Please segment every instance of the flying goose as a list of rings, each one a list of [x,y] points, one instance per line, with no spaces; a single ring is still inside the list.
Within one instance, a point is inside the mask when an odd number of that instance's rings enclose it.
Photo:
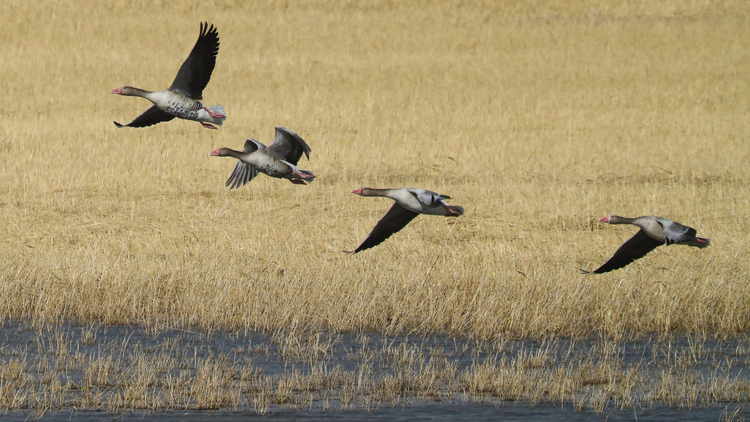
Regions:
[[[692,228],[662,217],[652,216],[643,216],[635,218],[628,218],[615,215],[610,215],[599,220],[611,224],[632,224],[640,227],[639,231],[631,238],[620,246],[609,260],[593,272],[581,270],[585,273],[591,273],[600,274],[619,269],[644,256],[660,245],[684,244],[701,248],[707,248],[710,244],[709,238],[696,237],[696,230]]]
[[[303,153],[309,161],[310,148],[300,136],[291,130],[281,127],[275,127],[275,139],[268,147],[253,139],[247,139],[243,151],[238,151],[227,148],[220,148],[213,151],[210,155],[219,157],[228,156],[233,157],[239,160],[225,185],[233,189],[242,186],[251,180],[260,172],[272,177],[289,179],[292,183],[306,185],[305,181],[312,182],[315,178],[312,172],[300,169],[296,166]]]
[[[448,205],[444,202],[449,196],[443,195],[424,189],[405,188],[393,189],[378,189],[362,187],[351,192],[363,196],[373,196],[386,197],[396,201],[390,209],[378,222],[372,231],[361,245],[351,253],[356,253],[373,247],[381,243],[404,227],[419,214],[441,215],[448,217],[457,217],[464,213],[463,207]]]
[[[114,89],[110,93],[127,96],[136,96],[145,98],[155,104],[129,123],[124,125],[115,121],[114,123],[118,128],[127,127],[146,127],[162,122],[170,121],[175,117],[199,122],[207,129],[218,129],[210,123],[221,126],[226,117],[224,108],[220,105],[209,107],[200,102],[203,90],[209,81],[216,62],[219,46],[218,32],[215,26],[201,23],[199,37],[188,58],[185,60],[171,86],[165,90],[154,92],[128,86]]]

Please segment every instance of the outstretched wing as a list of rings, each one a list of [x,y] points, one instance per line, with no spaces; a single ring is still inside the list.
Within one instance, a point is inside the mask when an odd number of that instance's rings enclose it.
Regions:
[[[618,248],[612,257],[605,263],[597,269],[592,272],[598,274],[609,272],[623,267],[644,256],[663,243],[650,237],[645,231],[639,230],[636,234]]]
[[[180,91],[190,98],[197,100],[202,100],[202,92],[208,83],[216,63],[216,58],[219,48],[219,39],[217,30],[212,24],[209,28],[209,23],[201,23],[199,37],[189,56],[182,64],[170,88],[172,90]]]
[[[291,130],[277,126],[275,129],[275,136],[274,140],[268,147],[267,152],[277,158],[289,162],[296,166],[303,153],[309,161],[310,148],[300,136]]]
[[[258,175],[258,170],[254,167],[240,160],[239,159],[235,167],[235,168],[225,184],[225,187],[230,187],[230,189],[234,189],[243,186]],[[247,139],[245,145],[243,152],[246,153],[251,153],[260,150],[266,149],[265,145],[253,139]]]
[[[355,253],[371,248],[383,242],[394,233],[399,231],[404,227],[419,214],[408,210],[404,208],[396,202],[385,215],[378,222],[372,231],[365,240],[354,252]]]
[[[230,189],[234,189],[243,186],[257,176],[258,170],[254,167],[241,161],[238,161],[233,172],[225,184],[226,187],[230,187]]]
[[[158,123],[172,120],[175,116],[169,114],[161,110],[155,106],[152,106],[135,119],[129,123],[124,125],[117,122],[113,122],[118,128],[127,127],[133,127],[137,128],[150,126]]]

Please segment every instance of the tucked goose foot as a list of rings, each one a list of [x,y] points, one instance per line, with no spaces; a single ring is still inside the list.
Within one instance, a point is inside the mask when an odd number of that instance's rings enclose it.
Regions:
[[[307,184],[303,181],[299,179],[289,179],[291,183],[296,184],[306,185]]]
[[[315,178],[315,177],[312,172],[307,171],[303,170],[293,170],[293,173],[300,178],[304,180],[311,180]]]
[[[204,128],[211,129],[218,129],[218,128],[210,124],[202,122],[200,122],[203,126]]]
[[[206,107],[204,106],[203,108],[211,117],[216,118],[225,118],[227,117],[223,114],[219,113],[215,113],[210,110]]]

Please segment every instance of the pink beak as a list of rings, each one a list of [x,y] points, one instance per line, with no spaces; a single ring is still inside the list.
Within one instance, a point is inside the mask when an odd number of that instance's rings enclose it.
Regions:
[[[602,218],[598,221],[609,223],[610,219],[608,215],[607,217]]]
[[[111,93],[114,94],[121,94],[121,88],[118,88],[111,90]]]
[[[353,193],[361,195],[362,193],[362,188],[359,188],[354,190],[350,193]]]
[[[217,149],[213,151],[209,154],[212,156],[219,156],[220,149]]]

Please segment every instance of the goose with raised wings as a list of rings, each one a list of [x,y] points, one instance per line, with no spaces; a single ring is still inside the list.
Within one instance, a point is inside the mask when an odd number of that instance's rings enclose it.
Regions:
[[[165,90],[154,92],[128,86],[114,89],[110,93],[127,96],[135,96],[145,98],[152,102],[153,106],[148,109],[128,124],[113,123],[119,128],[126,127],[146,127],[162,122],[167,122],[176,117],[200,122],[207,129],[217,129],[216,125],[221,126],[226,117],[225,109],[220,105],[207,108],[202,102],[202,93],[209,81],[216,62],[219,46],[218,32],[215,26],[201,23],[199,37],[189,56],[182,64],[171,86]]]
[[[297,164],[303,153],[309,161],[310,148],[307,144],[297,133],[282,127],[276,127],[274,141],[267,147],[263,144],[253,139],[247,139],[243,151],[239,151],[223,147],[212,151],[210,155],[222,157],[226,156],[233,157],[239,160],[225,185],[233,189],[242,186],[253,179],[260,172],[272,177],[289,179],[292,183],[305,185],[307,181],[311,182],[316,178],[312,172],[298,168]]]

